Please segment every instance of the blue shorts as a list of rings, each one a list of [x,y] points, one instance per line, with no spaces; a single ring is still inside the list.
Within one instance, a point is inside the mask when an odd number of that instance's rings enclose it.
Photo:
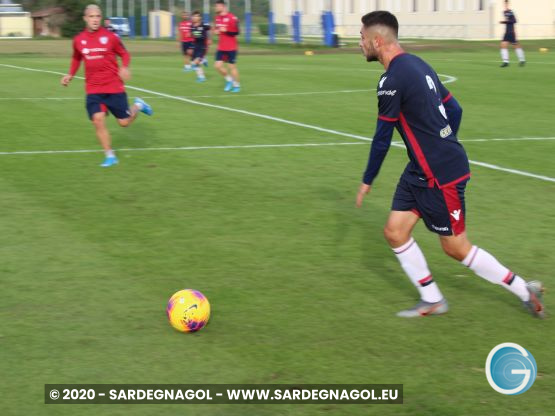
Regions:
[[[195,47],[193,51],[193,60],[201,58],[199,59],[203,59],[206,54],[206,47]]]
[[[512,44],[516,44],[517,43],[516,36],[515,32],[506,32],[503,38],[503,41],[508,42]]]
[[[103,94],[88,94],[86,97],[86,108],[91,120],[94,113],[111,113],[118,119],[125,119],[130,117],[127,98],[127,94],[125,93]]]
[[[226,62],[230,64],[236,64],[237,54],[238,53],[235,49],[235,51],[222,51],[218,50],[215,57],[215,61],[222,61]]]
[[[181,42],[182,50],[183,54],[187,54],[190,49],[193,49],[194,45],[194,43],[192,42]]]
[[[411,211],[422,218],[427,228],[433,232],[442,235],[458,235],[465,231],[465,220],[466,216],[464,195],[466,185],[468,180],[463,181],[453,185],[446,186],[440,189],[436,186],[432,188],[417,186],[401,178],[397,186],[393,199],[392,206],[392,210],[397,211]]]

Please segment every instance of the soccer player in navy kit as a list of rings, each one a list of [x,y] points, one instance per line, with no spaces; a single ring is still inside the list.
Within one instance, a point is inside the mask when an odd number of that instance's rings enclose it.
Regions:
[[[368,163],[357,197],[357,207],[361,205],[379,171],[390,145],[394,129],[398,130],[406,146],[410,161],[402,174],[396,189],[390,214],[384,229],[385,237],[405,272],[419,291],[421,299],[418,305],[398,313],[399,317],[415,317],[447,313],[448,305],[433,278],[423,254],[412,236],[412,230],[421,217],[429,230],[438,234],[443,250],[486,280],[503,286],[521,299],[525,306],[534,316],[543,317],[542,284],[536,281],[527,282],[504,266],[488,252],[470,243],[465,232],[465,211],[464,194],[466,184],[470,177],[469,162],[465,151],[456,136],[461,120],[462,110],[457,101],[442,84],[434,70],[422,59],[404,52],[398,42],[398,22],[394,15],[385,11],[376,11],[363,16],[360,46],[368,62],[379,61],[387,71],[380,77],[377,90],[379,114]]]
[[[517,40],[514,26],[517,22],[513,11],[509,7],[509,1],[505,0],[504,20],[499,23],[506,25],[506,30],[502,41],[500,50],[502,59],[501,67],[505,67],[509,66],[509,55],[508,46],[510,42],[515,49],[515,52],[519,60],[519,66],[525,66],[525,54],[520,44]]]
[[[197,74],[197,82],[205,82],[206,78],[203,70],[201,64],[206,53],[208,41],[209,39],[210,25],[206,24],[202,21],[202,16],[199,11],[195,11],[192,15],[192,19],[191,34],[194,39],[193,59],[193,67]]]

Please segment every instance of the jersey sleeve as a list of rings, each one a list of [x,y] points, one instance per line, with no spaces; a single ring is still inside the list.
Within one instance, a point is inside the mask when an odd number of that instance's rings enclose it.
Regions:
[[[114,47],[114,51],[117,55],[121,57],[123,67],[128,67],[130,63],[130,55],[129,53],[118,36],[114,36],[114,41],[115,45]]]
[[[446,103],[448,101],[453,97],[452,95],[443,84],[440,80],[439,82],[439,90],[441,97],[442,103]]]
[[[233,16],[232,20],[231,18],[231,23],[228,28],[227,33],[228,35],[232,36],[236,36],[240,34],[239,25],[239,19],[235,16]]]
[[[384,121],[395,122],[399,120],[401,108],[401,92],[400,83],[394,78],[390,76],[385,76],[380,79],[377,90],[378,98],[378,118]]]
[[[76,41],[74,38],[73,45],[73,51],[72,58],[69,71],[69,75],[74,76],[77,72],[79,68],[82,58],[82,56],[76,45]]]

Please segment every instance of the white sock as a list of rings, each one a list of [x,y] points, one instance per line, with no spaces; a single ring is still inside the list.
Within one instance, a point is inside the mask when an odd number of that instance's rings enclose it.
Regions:
[[[200,65],[196,67],[196,73],[199,78],[204,78],[204,72],[201,66]]]
[[[232,82],[233,80],[234,79],[230,76],[229,75],[225,76],[225,80],[228,82]]]
[[[236,81],[234,81],[233,84],[234,87],[240,87],[240,83]]]
[[[106,150],[105,152],[105,156],[108,157],[115,157],[115,154],[113,150]]]
[[[135,102],[134,105],[140,112],[143,108],[144,107],[142,103],[140,102]]]
[[[515,51],[518,58],[520,62],[524,62],[525,61],[525,57],[524,52],[522,48],[516,48]]]
[[[191,65],[189,64],[187,64],[185,65],[184,66],[185,69],[190,69],[191,67]]]
[[[432,303],[439,302],[443,297],[428,268],[425,257],[414,239],[412,237],[407,243],[393,250],[403,269],[418,290],[422,299],[427,302]]]
[[[503,47],[500,51],[501,53],[502,61],[508,63],[509,63],[509,53],[508,49],[504,48]]]
[[[479,276],[495,284],[501,285],[524,301],[528,301],[530,296],[526,287],[526,283],[523,279],[512,272],[504,266],[494,257],[486,251],[474,245],[466,258],[461,262]]]

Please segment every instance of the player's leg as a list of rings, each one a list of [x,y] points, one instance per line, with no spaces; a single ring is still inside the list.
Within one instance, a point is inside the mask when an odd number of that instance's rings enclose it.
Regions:
[[[433,279],[425,258],[417,243],[412,236],[412,230],[420,218],[420,213],[416,210],[417,202],[409,184],[401,179],[395,192],[392,205],[392,210],[384,229],[384,235],[403,269],[420,294],[421,300],[417,305],[398,314],[402,317],[415,317],[430,314],[443,313],[447,311],[447,305],[437,285]]]
[[[525,59],[525,55],[520,43],[518,41],[517,42],[515,37],[515,41],[513,44],[514,49],[518,59],[519,59],[519,64],[520,66],[524,66],[526,61]]]
[[[223,76],[226,82],[224,89],[227,92],[231,90],[233,86],[233,80],[227,69],[224,64],[224,60],[228,60],[226,52],[221,51],[217,51],[216,53],[214,66],[217,71]]]
[[[201,83],[206,81],[206,79],[203,68],[201,65],[202,61],[202,58],[205,53],[204,49],[200,49],[196,48],[194,51],[193,56],[193,60],[195,71],[197,75],[197,82]]]
[[[458,235],[446,236],[440,236],[441,245],[446,254],[459,261],[479,276],[488,281],[503,287],[520,298],[528,309],[536,316],[543,317],[544,313],[544,308],[541,299],[542,286],[532,282],[528,283],[521,277],[515,274],[502,264],[492,255],[483,249],[471,244],[467,237],[466,231]]]
[[[118,161],[117,157],[116,157],[111,145],[111,137],[106,125],[106,116],[105,112],[97,112],[91,115],[91,120],[95,129],[96,136],[103,149],[105,153],[105,159],[101,166],[104,167],[108,167],[116,165]]]
[[[505,37],[504,39],[501,43],[500,47],[500,51],[502,62],[501,67],[507,67],[509,64],[509,52],[508,48],[509,42],[505,40]]]
[[[191,59],[190,50],[188,42],[182,42],[182,49],[184,61],[184,72],[188,72],[192,71],[191,64]]]
[[[449,231],[439,233],[442,247],[445,253],[468,267],[479,276],[492,283],[500,285],[515,294],[525,303],[532,302],[533,309],[537,306],[542,310],[537,310],[543,314],[543,307],[539,299],[541,295],[532,294],[525,280],[513,273],[488,252],[471,244],[467,237],[465,228],[466,215],[464,193],[465,195],[466,181],[455,185],[445,187],[440,190],[444,200],[444,215],[441,214],[441,203],[434,204],[437,208],[435,215],[434,222],[439,223],[442,227],[446,227]]]
[[[107,105],[104,102],[107,96],[99,94],[88,94],[86,97],[86,107],[89,118],[94,126],[97,139],[104,150],[105,156],[104,163],[100,166],[107,167],[117,164],[117,159],[111,146],[111,139],[110,134],[106,126],[106,113],[108,109]]]
[[[148,115],[152,115],[153,113],[152,108],[145,101],[140,98],[135,98],[133,106],[129,107],[126,93],[120,93],[116,94],[111,94],[105,99],[105,103],[112,114],[115,116],[118,123],[121,127],[127,127],[132,124],[140,112],[142,112]]]
[[[240,82],[239,71],[238,71],[236,63],[237,59],[237,51],[233,51],[229,53],[229,57],[228,64],[230,69],[230,73],[233,80],[233,87],[231,91],[235,93],[240,92]]]

